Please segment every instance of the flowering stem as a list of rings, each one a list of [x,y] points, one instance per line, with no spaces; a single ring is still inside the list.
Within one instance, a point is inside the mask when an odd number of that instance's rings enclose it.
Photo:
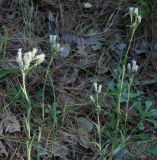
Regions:
[[[30,100],[29,100],[26,88],[26,74],[23,70],[22,73],[22,81],[23,85],[22,89],[25,96],[27,102],[30,107]]]
[[[133,40],[134,35],[136,30],[137,29],[133,28],[131,36],[128,47],[127,48],[127,49],[124,60],[124,65],[126,65],[129,51],[131,46],[131,44]]]
[[[100,116],[100,112],[99,99],[99,93],[96,92],[96,107],[97,121],[97,128],[99,143],[99,147],[100,153],[102,151],[101,142],[101,129]]]
[[[122,94],[124,80],[126,67],[127,59],[128,55],[131,45],[135,31],[135,29],[133,28],[130,41],[129,42],[129,43],[126,53],[123,66],[122,71],[122,75],[120,87],[119,92],[118,98],[117,111],[117,120],[116,127],[115,138],[116,138],[119,126],[120,120],[120,113],[121,115],[120,108],[120,103],[122,102],[120,102]]]
[[[28,106],[27,111],[26,122],[26,126],[28,134],[27,149],[27,159],[30,160],[31,160],[31,147],[29,143],[30,143],[31,137],[31,130],[30,121],[31,109],[31,105],[30,100],[27,93],[26,86],[26,74],[23,70],[22,72],[22,81],[23,87],[22,85],[22,90],[26,99]]]
[[[124,80],[126,67],[128,56],[132,41],[133,41],[134,33],[135,35],[136,28],[133,28],[132,31],[131,37],[129,43],[129,45],[128,45],[124,60],[122,71],[122,77],[121,79],[119,92],[118,99],[117,110],[116,108],[117,113],[117,117],[116,128],[115,133],[114,142],[116,142],[116,138],[118,133],[118,131],[120,120],[121,110],[120,112],[121,106],[121,99],[122,95],[123,87]],[[111,153],[112,153],[115,145],[112,145]],[[110,155],[110,160],[112,156],[113,155]],[[128,117],[128,113],[125,114],[127,114],[126,116]],[[127,106],[127,111],[128,111],[128,107]],[[128,104],[127,104],[128,106],[129,102],[128,100]],[[127,95],[130,96],[130,95],[131,94]],[[127,99],[129,100],[129,98]]]

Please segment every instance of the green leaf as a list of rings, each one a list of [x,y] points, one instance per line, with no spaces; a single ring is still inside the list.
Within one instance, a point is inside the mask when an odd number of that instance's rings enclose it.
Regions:
[[[150,116],[154,118],[157,118],[157,109],[151,109],[150,112]]]
[[[147,112],[151,107],[152,105],[152,101],[146,101],[146,108]]]
[[[145,119],[150,122],[156,127],[157,127],[157,120],[151,119]]]
[[[139,139],[143,141],[144,141],[149,139],[149,135],[143,132],[139,134]]]
[[[133,102],[133,106],[135,106],[135,107],[141,115],[142,115],[144,111],[143,112],[141,101],[138,100]]]
[[[153,155],[157,155],[157,145],[150,147],[148,150],[149,153]]]
[[[140,130],[144,130],[145,126],[144,128],[144,125],[142,120],[138,125],[138,127]]]

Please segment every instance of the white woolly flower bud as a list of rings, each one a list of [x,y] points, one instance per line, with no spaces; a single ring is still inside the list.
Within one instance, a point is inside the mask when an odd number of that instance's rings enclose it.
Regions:
[[[23,64],[22,55],[22,49],[20,49],[22,48],[18,49],[18,53],[16,54],[18,54],[16,58],[17,63],[18,63],[20,68],[23,68]]]
[[[128,63],[127,68],[130,73],[131,70],[131,65],[132,64]]]
[[[138,24],[140,24],[142,20],[142,16],[140,15],[136,18],[138,18]]]
[[[138,68],[139,68],[137,64],[136,66],[136,63],[132,65],[132,72],[137,72]]]
[[[132,60],[132,66],[136,66],[136,61],[134,60]]]
[[[96,93],[98,89],[98,84],[95,82],[94,84],[93,82],[94,90]]]
[[[56,43],[57,39],[57,35],[50,35],[50,40],[49,38],[50,42],[51,43]]]
[[[58,43],[57,42],[56,47],[55,49],[59,51],[60,51],[60,44]]]
[[[43,54],[37,55],[35,58],[36,62],[36,66],[37,65],[41,63],[45,60],[45,54],[41,53]]]
[[[133,13],[134,9],[134,7],[130,7],[129,10],[130,13]]]
[[[137,7],[135,9],[134,7],[133,13],[137,16],[138,16],[139,10]]]
[[[102,85],[99,85],[98,88],[97,92],[100,93],[101,93],[102,87]]]
[[[35,48],[34,47],[31,53],[33,54],[31,55],[32,59],[34,58],[37,52],[37,49]]]
[[[139,67],[140,66],[136,65],[135,70],[135,72],[137,72]]]
[[[91,94],[90,96],[90,100],[95,103],[95,100],[93,96]]]
[[[28,69],[32,60],[32,53],[30,52],[26,52],[28,53],[25,53],[23,58],[24,68],[27,69]]]

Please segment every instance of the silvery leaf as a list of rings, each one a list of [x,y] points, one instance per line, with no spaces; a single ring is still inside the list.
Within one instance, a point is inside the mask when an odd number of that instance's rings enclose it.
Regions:
[[[60,55],[65,58],[68,57],[71,49],[71,46],[68,44],[63,45],[60,49]]]

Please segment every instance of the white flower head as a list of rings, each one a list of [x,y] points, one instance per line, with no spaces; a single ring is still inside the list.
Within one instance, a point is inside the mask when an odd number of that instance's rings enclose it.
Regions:
[[[57,35],[50,35],[50,40],[49,38],[50,42],[51,43],[56,43],[57,39]]]
[[[130,7],[129,10],[130,15],[131,14],[136,14],[134,15],[138,16],[139,11],[138,7]]]
[[[132,73],[136,73],[138,70],[139,66],[138,66],[136,61],[134,60],[132,60],[132,64],[128,63],[127,67],[128,71],[128,72],[132,74]]]
[[[138,65],[137,65],[135,60],[132,60],[132,72],[137,72],[138,68],[139,68]]]
[[[136,27],[141,23],[142,17],[143,16],[139,15],[139,11],[138,7],[130,7],[129,10],[130,17],[132,25],[132,27],[138,28]]]
[[[23,71],[27,71],[30,67],[32,61],[35,61],[35,65],[37,65],[41,63],[45,60],[45,54],[42,53],[42,54],[35,56],[37,52],[37,49],[35,48],[32,49],[34,50],[24,53],[23,55],[22,53],[22,49],[20,49],[22,48],[18,49],[18,51],[17,55],[16,60],[19,65],[20,69]]]

